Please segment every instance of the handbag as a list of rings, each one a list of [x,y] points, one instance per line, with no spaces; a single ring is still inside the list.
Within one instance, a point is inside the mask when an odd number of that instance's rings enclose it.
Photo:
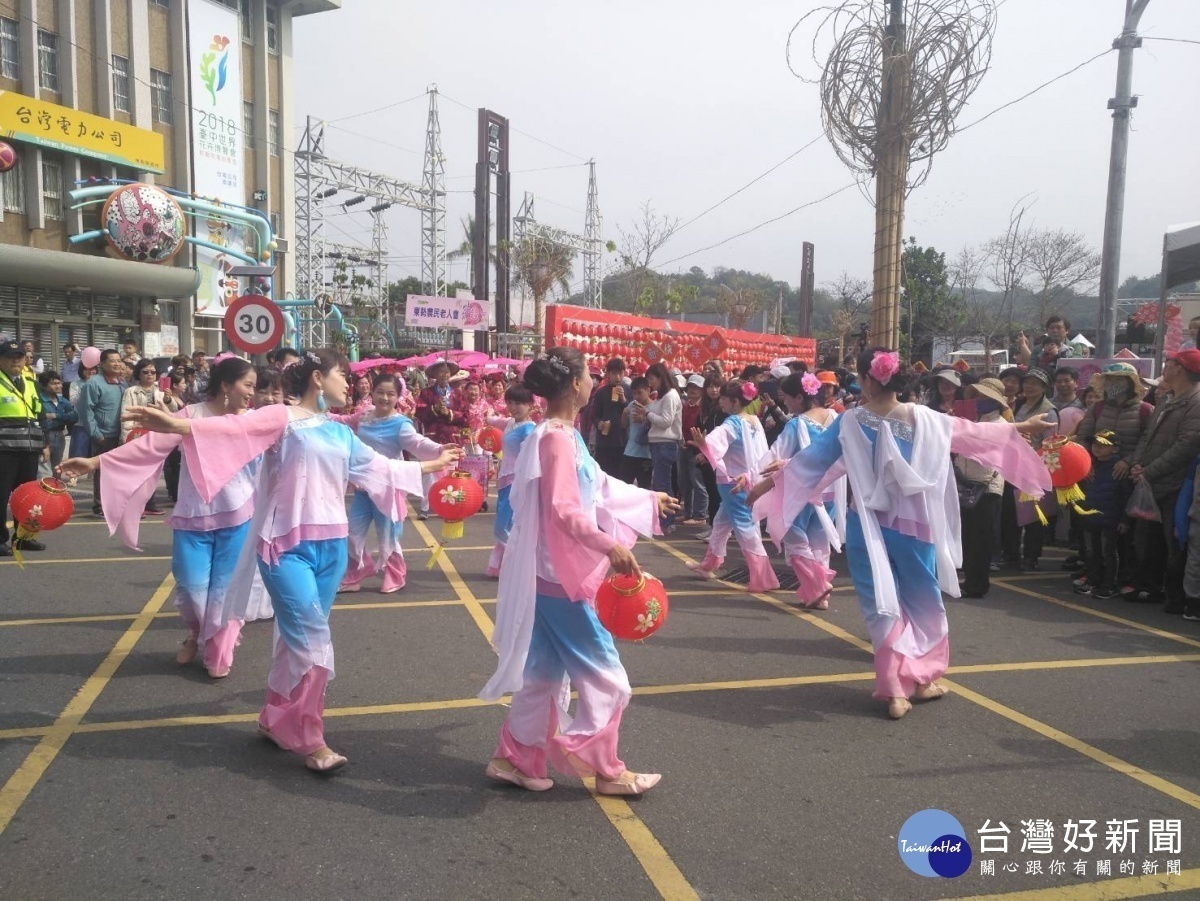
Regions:
[[[956,482],[958,490],[960,509],[971,510],[976,508],[987,491],[989,482],[980,482],[957,478]]]

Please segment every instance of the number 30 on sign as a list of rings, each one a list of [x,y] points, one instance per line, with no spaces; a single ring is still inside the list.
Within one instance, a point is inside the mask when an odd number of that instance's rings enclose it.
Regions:
[[[282,340],[285,327],[282,312],[269,298],[257,295],[245,295],[240,297],[227,308],[223,323],[226,336],[233,347],[247,353],[263,353],[277,346]]]

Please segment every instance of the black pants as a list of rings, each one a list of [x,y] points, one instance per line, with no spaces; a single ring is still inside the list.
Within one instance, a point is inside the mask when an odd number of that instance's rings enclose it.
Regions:
[[[607,475],[613,478],[621,478],[622,463],[624,455],[622,446],[610,447],[603,447],[597,446],[595,452],[594,457],[601,470]]]
[[[981,597],[987,594],[990,587],[990,568],[994,538],[995,515],[1002,497],[997,494],[985,493],[974,508],[961,510],[961,525],[964,579],[962,589],[964,595]]]
[[[1001,542],[1003,558],[1007,561],[1014,561],[1020,559],[1030,562],[1036,562],[1042,554],[1045,528],[1037,519],[1023,527],[1017,524],[1016,493],[1012,485],[1006,484],[1004,490],[1001,509]]]
[[[711,526],[720,506],[720,498],[715,473],[711,465],[701,464],[700,468],[707,492],[708,500],[707,523]]]
[[[1118,550],[1120,539],[1115,525],[1108,527],[1096,527],[1085,525],[1082,530],[1082,553],[1085,564],[1088,581],[1092,587],[1113,589],[1117,588],[1119,558]]]
[[[92,438],[92,455],[100,455],[119,446],[119,436],[100,439]],[[93,474],[93,511],[101,509],[101,469],[98,467]]]
[[[1177,491],[1165,496],[1155,498],[1163,517],[1162,523],[1145,522],[1138,524],[1145,528],[1145,543],[1139,570],[1140,576],[1139,587],[1154,594],[1162,592],[1168,606],[1181,607],[1184,602],[1183,579],[1186,563],[1186,552],[1179,548],[1175,533],[1174,509],[1179,495]]]
[[[39,451],[26,451],[8,452],[0,452],[0,544],[7,544],[10,537],[7,525],[9,500],[14,489],[23,483],[36,480],[41,455]]]
[[[635,484],[639,487],[647,489],[651,488],[652,474],[652,466],[650,458],[632,457],[623,455],[620,473],[620,478],[627,483]]]
[[[178,488],[181,466],[181,451],[177,448],[168,455],[164,463],[164,477],[168,494],[172,502],[178,501]]]

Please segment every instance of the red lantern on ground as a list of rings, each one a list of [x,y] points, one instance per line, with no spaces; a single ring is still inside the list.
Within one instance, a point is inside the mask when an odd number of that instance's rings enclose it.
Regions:
[[[1039,453],[1047,467],[1060,505],[1072,505],[1075,510],[1082,514],[1087,512],[1078,507],[1078,503],[1086,497],[1078,486],[1091,472],[1091,456],[1085,448],[1065,437],[1056,437],[1045,441]]]
[[[16,526],[16,537],[17,541],[34,540],[40,531],[57,529],[69,520],[74,511],[74,504],[65,484],[55,478],[45,478],[40,480],[23,483],[11,493],[10,506]],[[21,556],[18,544],[14,542],[14,557],[21,566]]]
[[[655,633],[666,621],[669,606],[666,592],[662,582],[647,574],[627,575],[615,574],[601,585],[596,595],[596,610],[599,620],[614,637],[621,640],[640,641]]]
[[[476,444],[485,451],[494,454],[500,453],[502,449],[503,438],[503,434],[500,429],[492,426],[487,426],[480,429],[476,435]]]

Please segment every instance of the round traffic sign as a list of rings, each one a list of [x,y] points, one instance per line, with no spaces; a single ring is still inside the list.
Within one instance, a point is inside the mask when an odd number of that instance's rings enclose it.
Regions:
[[[229,342],[237,349],[249,353],[261,353],[273,348],[282,341],[285,326],[281,310],[268,298],[257,295],[242,295],[227,308],[224,318],[224,329]]]

